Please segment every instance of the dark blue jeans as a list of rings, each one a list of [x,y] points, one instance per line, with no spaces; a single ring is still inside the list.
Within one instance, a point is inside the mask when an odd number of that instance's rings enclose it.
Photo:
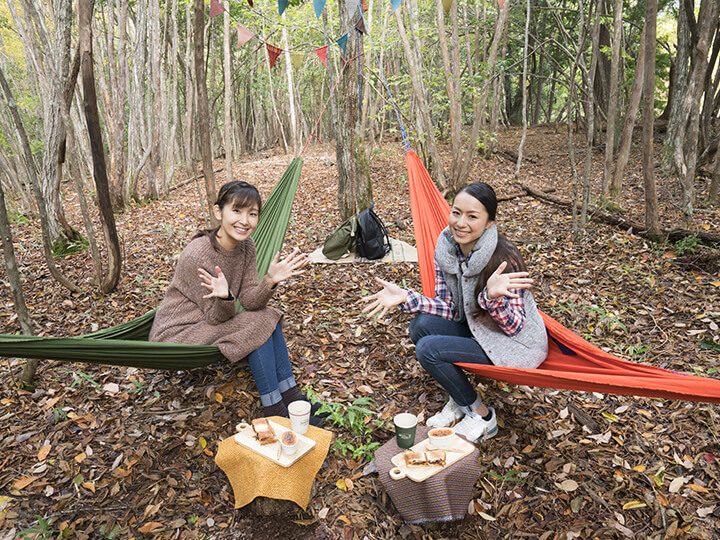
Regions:
[[[248,355],[248,359],[253,376],[260,395],[262,405],[268,407],[283,400],[281,394],[296,385],[293,375],[286,344],[279,322],[270,338],[260,347]]]
[[[452,363],[456,362],[492,365],[485,352],[473,337],[467,322],[459,323],[438,316],[420,313],[411,321],[409,329],[411,339],[416,344],[416,357],[422,366],[450,395],[455,402],[462,407],[468,407],[474,404],[478,396],[473,385],[469,381],[464,371]]]

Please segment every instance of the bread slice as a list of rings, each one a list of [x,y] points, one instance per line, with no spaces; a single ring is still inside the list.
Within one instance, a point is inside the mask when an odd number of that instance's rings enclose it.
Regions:
[[[404,453],[404,457],[407,467],[416,466],[426,466],[439,465],[444,468],[446,461],[446,453],[442,450],[433,450],[435,451],[415,452],[409,451]]]
[[[446,455],[445,451],[441,450],[434,450],[432,451],[427,451],[423,454],[425,454],[426,461],[428,465],[439,465],[442,467],[444,467],[446,463]]]
[[[277,441],[276,434],[266,418],[253,419],[251,423],[255,434],[255,436],[261,445],[269,444]]]

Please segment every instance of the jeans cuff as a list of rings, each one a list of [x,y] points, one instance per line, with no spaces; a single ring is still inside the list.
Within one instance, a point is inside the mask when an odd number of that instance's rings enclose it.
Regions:
[[[265,407],[269,407],[273,405],[282,401],[282,398],[280,390],[274,390],[268,394],[260,395],[261,404]]]
[[[278,383],[279,392],[282,393],[297,385],[295,380],[293,376],[283,380]]]
[[[471,405],[467,406],[459,406],[460,409],[467,415],[471,416],[475,415],[474,411],[483,404],[481,397],[478,395],[476,395],[476,399]]]

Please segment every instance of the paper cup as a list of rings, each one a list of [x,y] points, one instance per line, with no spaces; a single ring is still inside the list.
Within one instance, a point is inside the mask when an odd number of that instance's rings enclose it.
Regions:
[[[394,417],[393,421],[395,426],[397,444],[400,448],[407,449],[413,446],[415,437],[417,422],[416,416],[410,413],[400,413]]]
[[[309,402],[302,400],[292,402],[288,407],[288,409],[292,430],[298,434],[305,434],[308,430],[311,406]]]

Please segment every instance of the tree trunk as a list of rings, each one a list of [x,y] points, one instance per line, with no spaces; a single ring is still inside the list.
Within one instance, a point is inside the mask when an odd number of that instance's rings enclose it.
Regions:
[[[232,127],[232,111],[233,107],[232,100],[232,74],[230,44],[230,8],[228,0],[224,1],[225,11],[223,14],[223,30],[224,74],[224,131],[225,165],[225,178],[226,182],[233,180],[232,162],[233,158]]]
[[[94,176],[102,224],[108,251],[108,273],[101,286],[104,293],[108,293],[114,290],[119,281],[122,261],[120,247],[112,209],[106,168],[102,135],[96,98],[92,50],[92,20],[94,0],[79,0],[78,5],[78,30],[84,98],[84,107],[92,150]]]
[[[698,19],[697,43],[694,51],[692,63],[693,67],[684,99],[681,105],[678,118],[679,122],[676,137],[677,145],[674,149],[674,162],[679,176],[683,191],[682,209],[687,226],[689,226],[695,201],[695,190],[694,186],[697,161],[697,146],[699,127],[700,102],[703,91],[708,58],[710,33],[716,29],[718,14],[718,5],[717,0],[703,0],[701,4]]]
[[[204,178],[208,218],[213,227],[217,226],[217,221],[212,210],[216,200],[216,192],[213,167],[209,119],[209,108],[204,61],[204,36],[205,4],[203,0],[194,0],[194,58],[197,104],[197,129],[202,159],[202,166]]]
[[[350,60],[349,66],[342,70],[334,97],[336,102],[335,133],[336,158],[338,170],[338,206],[343,220],[355,213],[370,206],[373,200],[371,179],[363,135],[360,130],[361,122],[357,81],[357,72],[354,68],[359,62],[358,40],[355,39],[354,20],[355,11],[349,13],[347,1],[338,0],[340,28],[351,28],[345,56]]]
[[[417,102],[418,130],[418,145],[426,150],[428,161],[428,169],[441,191],[446,191],[448,187],[446,176],[439,153],[437,145],[434,126],[430,114],[430,105],[427,101],[421,62],[419,54],[420,47],[418,42],[419,38],[414,20],[417,14],[417,4],[415,0],[406,0],[406,9],[398,8],[395,13],[398,31],[403,47],[408,65],[414,98]],[[406,11],[409,19],[413,42],[408,39],[401,12]]]
[[[608,196],[610,192],[612,172],[612,168],[615,143],[615,129],[616,119],[618,115],[619,87],[618,81],[619,75],[620,54],[622,39],[622,0],[616,0],[614,7],[614,17],[610,74],[610,86],[607,110],[607,120],[605,158],[603,175],[602,192],[603,196]]]
[[[462,141],[462,106],[461,102],[462,96],[460,89],[460,71],[458,27],[457,12],[457,2],[453,2],[450,10],[452,27],[452,59],[451,59],[447,43],[444,21],[445,15],[442,1],[436,0],[437,10],[438,32],[440,49],[442,54],[449,106],[450,148],[451,159],[450,168],[450,184],[453,188],[459,184],[460,159],[463,148]]]
[[[609,193],[612,199],[620,195],[622,188],[622,181],[629,157],[632,141],[633,132],[642,94],[645,65],[646,24],[645,23],[640,39],[638,51],[633,86],[631,92],[630,99],[626,113],[618,151],[611,185]]]
[[[645,40],[645,64],[643,110],[643,172],[645,195],[645,225],[651,238],[660,239],[660,232],[654,166],[654,150],[653,146],[654,132],[655,71],[657,0],[646,0],[646,6],[645,23],[646,27]]]
[[[527,78],[528,62],[529,29],[530,25],[531,9],[530,0],[526,0],[526,16],[524,36],[523,62],[522,83],[522,119],[523,129],[518,151],[518,158],[516,162],[516,167],[514,175],[516,179],[518,179],[522,161],[522,155],[527,135],[527,90],[528,82]]]
[[[288,99],[291,142],[293,150],[293,155],[297,156],[299,152],[299,140],[300,138],[298,116],[296,111],[296,107],[293,76],[293,67],[290,57],[287,30],[283,25],[282,34],[282,38],[283,46],[286,51],[286,60],[285,64],[288,90]],[[285,19],[285,13],[283,13],[282,18]]]
[[[74,292],[79,292],[80,288],[65,277],[55,265],[48,227],[46,210],[36,166],[32,153],[29,140],[13,96],[2,69],[0,67],[0,86],[5,96],[7,104],[14,122],[18,136],[21,141],[26,168],[30,176],[38,208],[42,232],[43,253],[51,274],[61,285]]]

